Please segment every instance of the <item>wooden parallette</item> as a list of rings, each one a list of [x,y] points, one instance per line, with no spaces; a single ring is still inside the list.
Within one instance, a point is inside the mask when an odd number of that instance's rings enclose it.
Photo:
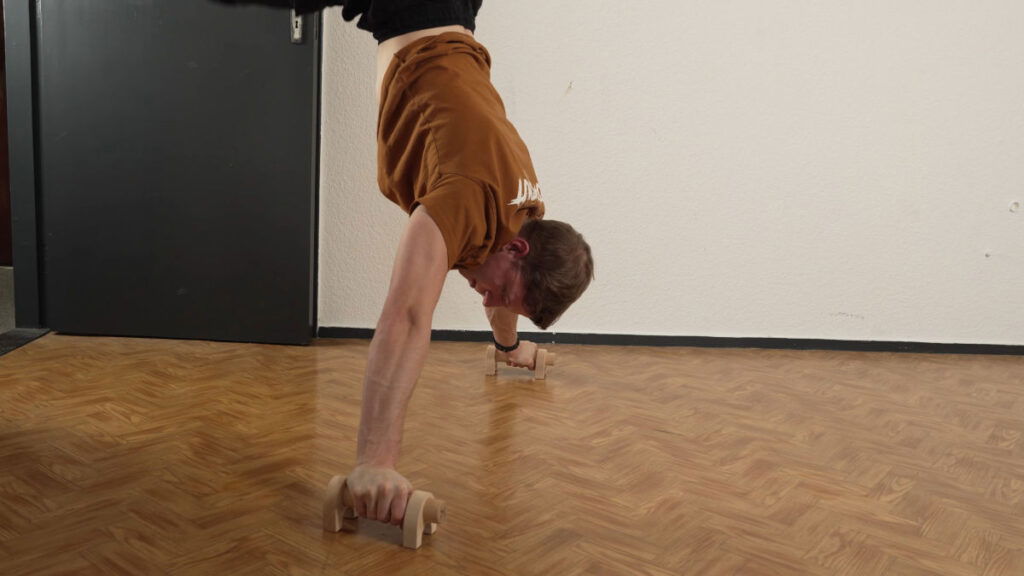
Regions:
[[[555,365],[556,354],[549,352],[545,349],[538,347],[534,361],[534,379],[542,380],[546,378],[547,367]],[[496,348],[492,345],[488,345],[485,354],[485,375],[496,375],[498,363],[504,360],[499,360]]]
[[[422,545],[422,534],[434,534],[437,530],[437,525],[446,519],[446,506],[444,502],[435,498],[432,493],[423,491],[413,491],[407,503],[403,524],[403,547],[417,549]],[[345,484],[345,476],[333,476],[328,485],[323,510],[323,523],[325,532],[354,532],[358,526],[358,518],[355,512],[353,502]]]

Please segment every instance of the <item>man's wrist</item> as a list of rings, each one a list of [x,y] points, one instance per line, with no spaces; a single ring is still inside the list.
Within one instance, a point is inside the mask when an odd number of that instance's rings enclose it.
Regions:
[[[369,458],[365,457],[357,458],[357,466],[363,466],[379,468],[388,468],[397,469],[397,458],[388,456],[379,456],[381,457]]]
[[[518,337],[513,345],[509,346],[505,346],[499,343],[496,339],[492,337],[492,340],[496,349],[504,353],[508,353],[513,351],[517,349],[520,345],[520,341]]]

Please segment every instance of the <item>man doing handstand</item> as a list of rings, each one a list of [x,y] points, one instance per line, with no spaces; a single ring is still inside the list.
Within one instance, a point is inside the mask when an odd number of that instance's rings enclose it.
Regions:
[[[432,316],[449,269],[456,269],[481,296],[496,344],[511,365],[533,367],[537,345],[517,338],[517,317],[523,315],[545,330],[585,291],[593,276],[592,251],[581,235],[566,223],[543,219],[544,205],[528,150],[507,118],[502,100],[490,82],[490,54],[474,37],[475,17],[483,0],[262,0],[266,3],[290,5],[300,13],[342,4],[344,18],[373,33],[379,44],[377,52],[378,134],[378,184],[383,194],[410,214],[394,262],[388,293],[370,347],[364,383],[356,468],[345,479],[359,516],[400,525],[412,486],[396,469],[406,409],[430,345]]]

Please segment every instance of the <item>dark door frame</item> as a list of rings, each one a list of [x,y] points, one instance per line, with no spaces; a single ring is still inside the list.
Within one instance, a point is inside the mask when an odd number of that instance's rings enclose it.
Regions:
[[[35,89],[33,67],[31,0],[5,0],[3,4],[6,33],[7,97],[13,251],[13,261],[15,265],[15,307],[16,325],[20,328],[43,328],[42,299],[40,276],[40,259],[37,223],[37,170],[35,136],[36,120],[34,106]]]
[[[35,107],[36,92],[33,0],[0,0],[3,4],[6,49],[7,99],[13,255],[14,268],[16,328],[46,328],[39,231],[38,192],[38,165],[36,136],[38,125]],[[318,238],[320,129],[316,129],[313,155],[313,195],[312,234],[310,256],[312,273],[310,323],[311,336],[315,337],[318,321],[317,289],[318,285]],[[322,49],[322,23],[318,14],[306,18],[317,18],[318,22],[312,29],[317,31],[309,41],[317,41],[317,84],[320,84]],[[320,94],[317,90],[316,119],[320,123]]]

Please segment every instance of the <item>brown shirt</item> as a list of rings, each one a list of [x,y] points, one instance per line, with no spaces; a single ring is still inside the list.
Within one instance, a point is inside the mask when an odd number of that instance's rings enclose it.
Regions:
[[[382,193],[409,213],[422,204],[441,231],[447,248],[449,268],[474,268],[516,236],[526,218],[542,218],[544,207],[528,150],[507,118],[502,100],[490,82],[490,54],[468,34],[446,33],[417,40],[396,53],[383,80],[378,123],[378,182]]]

